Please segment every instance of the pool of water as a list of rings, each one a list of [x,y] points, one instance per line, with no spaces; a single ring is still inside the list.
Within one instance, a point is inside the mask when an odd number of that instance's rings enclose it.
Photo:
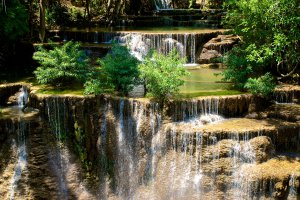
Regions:
[[[69,32],[84,32],[88,33],[95,32],[93,33],[114,32],[133,32],[151,34],[151,33],[156,34],[160,33],[163,34],[165,33],[174,34],[197,33],[199,34],[204,33],[221,32],[226,31],[226,29],[208,28],[204,28],[188,26],[180,26],[176,27],[170,26],[166,26],[162,27],[102,27],[84,28],[86,29],[80,28],[67,28],[63,30],[50,30],[50,32],[68,31]]]
[[[222,81],[222,77],[221,72],[222,74],[223,69],[222,69],[197,68],[199,69],[188,69],[189,73],[190,71],[190,76],[184,78],[185,82],[185,83],[180,89],[180,93],[185,96],[190,97],[202,96],[211,95],[227,95],[240,94],[241,92],[234,90],[231,89],[231,83],[229,83]]]

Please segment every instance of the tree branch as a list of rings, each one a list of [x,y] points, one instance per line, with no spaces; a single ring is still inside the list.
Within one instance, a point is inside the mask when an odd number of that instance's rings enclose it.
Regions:
[[[286,74],[282,74],[280,71],[279,67],[282,63],[283,64],[284,61],[283,60],[277,63],[277,72],[280,74],[281,78],[285,78],[291,76],[293,73],[294,75],[294,73],[298,67],[298,62],[293,69],[289,72]]]

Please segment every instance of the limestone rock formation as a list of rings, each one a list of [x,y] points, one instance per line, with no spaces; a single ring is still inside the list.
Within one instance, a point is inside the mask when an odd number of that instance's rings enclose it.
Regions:
[[[274,156],[275,150],[274,146],[270,138],[265,136],[259,136],[261,137],[256,137],[252,139],[249,141],[251,146],[252,151],[254,151],[256,163],[261,163],[266,161],[270,159]]]
[[[224,54],[225,53],[231,49],[232,49],[233,46],[239,42],[239,38],[238,36],[230,35],[218,35],[217,37],[212,39],[205,44],[204,45],[201,53],[199,57],[198,58],[198,63],[203,64],[213,63],[219,61],[217,59],[221,58]]]

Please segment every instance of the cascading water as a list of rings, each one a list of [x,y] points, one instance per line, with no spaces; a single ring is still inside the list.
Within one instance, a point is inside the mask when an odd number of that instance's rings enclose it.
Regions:
[[[156,9],[158,10],[163,9],[171,9],[171,0],[154,0]]]
[[[55,135],[57,142],[57,153],[53,153],[52,164],[53,170],[54,170],[59,180],[59,190],[61,194],[61,198],[63,199],[67,199],[68,197],[67,180],[65,180],[66,168],[66,159],[64,156],[64,150],[62,138],[66,132],[64,124],[64,117],[66,113],[65,114],[64,106],[60,106],[59,98],[54,98],[52,99],[47,99],[46,102],[47,115],[49,123],[51,129]]]
[[[150,49],[154,49],[163,54],[167,54],[174,49],[176,49],[182,58],[187,58],[187,63],[196,63],[196,34],[155,34],[129,33],[124,35],[117,38],[117,41],[121,43],[125,43],[129,48],[134,56],[136,56],[139,60],[143,60],[143,59],[148,53]]]
[[[18,184],[22,176],[23,171],[26,169],[27,165],[27,156],[26,135],[26,129],[28,132],[28,124],[19,117],[17,120],[17,125],[19,126],[15,129],[14,127],[11,131],[16,133],[17,137],[16,140],[12,140],[15,145],[12,146],[16,146],[17,152],[17,161],[14,170],[13,176],[10,184],[9,195],[8,199],[14,199],[14,198]],[[26,87],[22,85],[22,87],[19,91],[17,98],[18,105],[19,109],[23,109],[23,107],[25,107],[28,102],[28,92]]]
[[[23,107],[22,108],[28,103],[28,91],[26,86],[22,86],[22,88],[20,90],[19,95],[17,99],[17,100],[19,107]]]
[[[17,153],[17,162],[14,168],[14,173],[10,184],[9,195],[8,199],[12,200],[14,199],[18,184],[22,176],[22,172],[26,169],[27,165],[27,152],[25,130],[29,129],[28,128],[26,123],[21,121],[18,123],[17,132],[17,141],[13,143],[16,143]]]
[[[295,173],[294,173],[290,176],[289,185],[289,191],[288,198],[286,199],[290,200],[294,200],[298,199],[297,196],[298,195],[297,190],[297,177]],[[298,185],[300,183],[299,179],[298,181]]]

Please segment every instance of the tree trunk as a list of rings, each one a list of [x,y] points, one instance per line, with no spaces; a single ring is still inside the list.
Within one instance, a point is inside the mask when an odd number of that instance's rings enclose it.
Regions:
[[[90,0],[86,0],[85,5],[86,9],[85,7],[87,16],[87,21],[89,21],[91,19],[90,14]]]
[[[39,33],[39,37],[41,42],[44,42],[45,36],[46,23],[45,22],[45,0],[39,0],[39,4],[40,16],[40,22]]]

